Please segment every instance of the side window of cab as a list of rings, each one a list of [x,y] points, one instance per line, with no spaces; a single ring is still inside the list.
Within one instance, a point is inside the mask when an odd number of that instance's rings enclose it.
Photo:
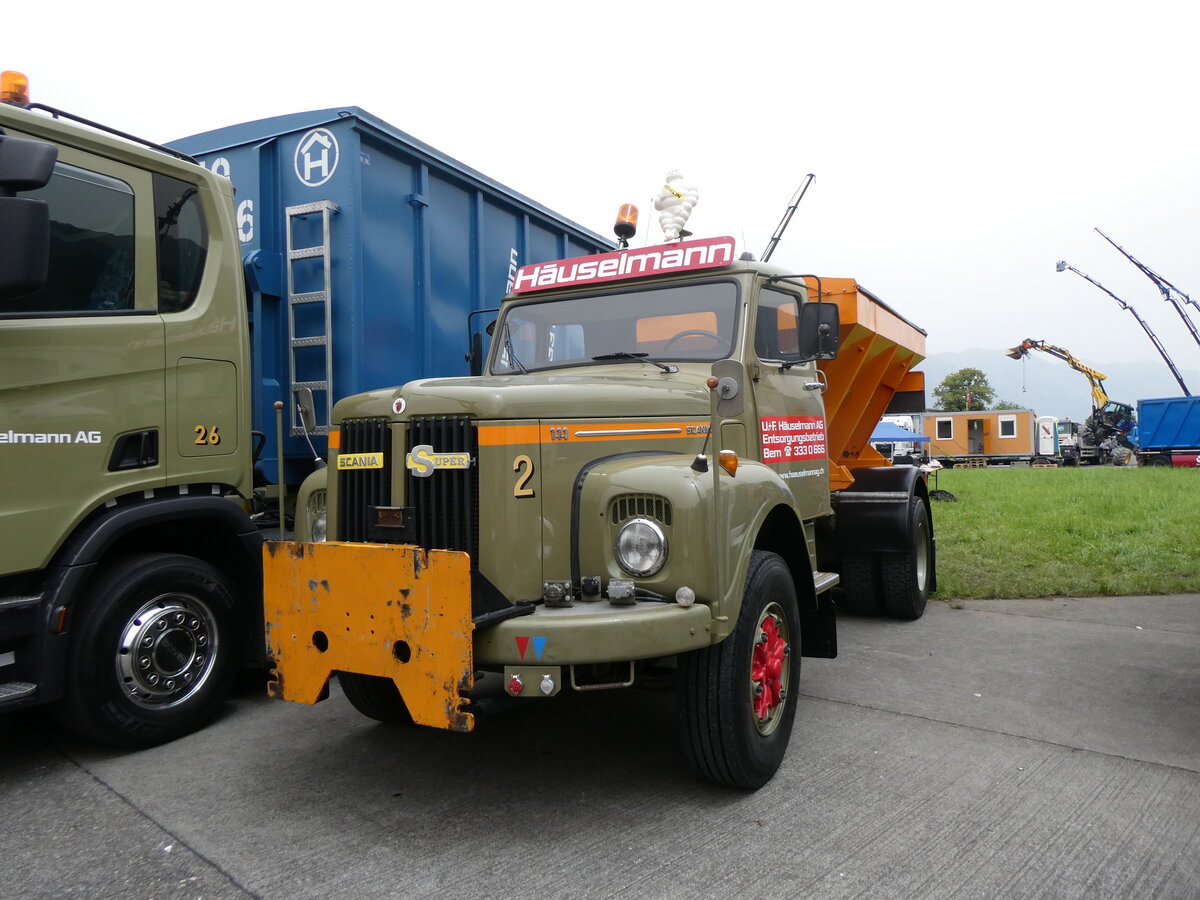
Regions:
[[[44,286],[34,294],[0,303],[0,313],[19,313],[23,315],[74,315],[125,311],[134,309],[135,239],[135,198],[131,185],[117,178],[59,161],[45,187],[19,195],[48,201],[50,212],[49,276]]]
[[[781,291],[765,288],[760,293],[754,333],[754,346],[757,357],[765,361],[796,362],[799,358],[799,302],[797,296]]]
[[[154,174],[154,195],[158,273],[158,300],[160,312],[169,313],[187,309],[195,301],[204,271],[208,240],[207,228],[196,185],[161,174]]]

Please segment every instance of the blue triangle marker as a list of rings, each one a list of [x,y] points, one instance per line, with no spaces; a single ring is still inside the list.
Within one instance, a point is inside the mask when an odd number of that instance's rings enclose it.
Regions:
[[[538,660],[541,658],[547,639],[546,637],[532,637],[531,640],[535,651],[535,655]]]

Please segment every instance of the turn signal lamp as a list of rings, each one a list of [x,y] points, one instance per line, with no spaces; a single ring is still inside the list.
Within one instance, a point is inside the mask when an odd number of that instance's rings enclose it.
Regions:
[[[17,71],[7,70],[0,73],[0,102],[27,108],[30,102],[29,83],[25,75]]]
[[[626,203],[619,208],[615,225],[613,230],[619,239],[622,248],[627,247],[628,240],[636,234],[638,219],[638,209],[635,205]]]
[[[738,458],[736,452],[731,450],[721,450],[718,455],[718,464],[732,476],[735,476],[738,466]]]

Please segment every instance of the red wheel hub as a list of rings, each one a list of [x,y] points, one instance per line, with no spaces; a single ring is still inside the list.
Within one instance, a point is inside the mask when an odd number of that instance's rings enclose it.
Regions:
[[[780,633],[778,620],[773,616],[766,616],[760,626],[760,638],[754,649],[751,667],[751,679],[755,685],[754,710],[759,720],[765,720],[775,708],[783,702],[784,686],[784,670],[788,653],[788,643]]]

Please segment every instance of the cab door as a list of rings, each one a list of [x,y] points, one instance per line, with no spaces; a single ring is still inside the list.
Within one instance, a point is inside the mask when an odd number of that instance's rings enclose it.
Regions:
[[[230,216],[232,201],[198,177],[192,182],[156,172],[154,181],[158,244],[158,279],[159,309],[164,322],[167,448],[165,456],[170,484],[221,484],[248,492],[246,454],[250,425],[249,366],[244,324],[245,313],[237,244],[227,238],[235,233]]]
[[[163,485],[165,472],[158,452],[164,426],[164,331],[157,307],[154,216],[150,176],[145,171],[61,145],[53,174],[47,186],[21,195],[47,200],[51,218],[49,274],[46,285],[34,294],[0,302],[0,467],[6,474],[0,508],[0,574],[44,567],[63,539],[88,513],[109,499]]]
[[[756,410],[757,439],[751,441],[750,453],[770,467],[789,485],[802,515],[806,518],[829,514],[827,429],[818,371],[814,361],[798,363],[800,296],[777,288],[764,288],[760,290],[753,325],[753,358],[749,359]]]

